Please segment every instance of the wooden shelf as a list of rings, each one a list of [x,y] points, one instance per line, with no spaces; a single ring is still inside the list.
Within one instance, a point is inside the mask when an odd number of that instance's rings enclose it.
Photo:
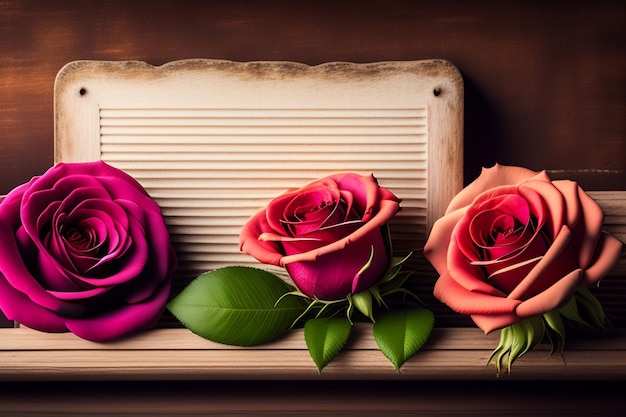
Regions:
[[[498,331],[486,336],[475,327],[435,328],[427,344],[397,372],[378,349],[368,325],[356,325],[346,348],[320,374],[309,356],[301,330],[294,330],[278,341],[266,345],[249,348],[221,345],[202,338],[183,328],[158,328],[121,340],[102,344],[83,340],[70,333],[53,334],[40,332],[26,328],[0,328],[0,381],[169,381],[176,380],[231,381],[282,380],[320,381],[339,380],[435,381],[554,380],[626,380],[626,327],[618,327],[602,336],[588,339],[568,339],[563,355],[551,355],[547,346],[539,346],[515,362],[511,373],[497,377],[494,368],[485,366],[498,341]],[[590,193],[606,211],[605,228],[622,240],[626,240],[625,191]],[[623,316],[624,291],[618,291],[605,300],[605,306],[619,317]],[[608,278],[613,282],[626,274],[626,263],[624,254]]]
[[[103,344],[84,341],[71,334],[45,334],[25,328],[0,329],[0,380],[25,381],[50,380],[269,380],[494,380],[498,378],[493,367],[486,367],[487,360],[497,343],[497,332],[486,336],[477,328],[436,328],[427,344],[397,372],[378,349],[368,325],[357,324],[348,345],[322,372],[318,372],[308,353],[301,330],[294,330],[277,342],[252,348],[246,348],[223,345],[206,340],[184,329],[155,329],[125,340]],[[560,379],[621,380],[626,379],[626,331],[619,329],[608,333],[602,338],[569,341],[563,355],[551,355],[547,346],[539,346],[515,362],[511,373],[498,377],[517,380],[537,379],[548,380]]]

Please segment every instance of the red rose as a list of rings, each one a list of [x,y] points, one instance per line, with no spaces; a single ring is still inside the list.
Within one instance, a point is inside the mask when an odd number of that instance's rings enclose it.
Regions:
[[[479,177],[452,200],[444,216],[435,223],[423,251],[440,275],[434,289],[434,295],[458,313],[469,314],[477,325],[487,333],[511,325],[527,317],[543,314],[561,306],[570,299],[579,284],[594,286],[616,263],[621,253],[623,244],[616,238],[602,231],[603,211],[574,181],[551,181],[545,172],[538,173],[522,168],[497,165],[490,169],[484,169]]]
[[[137,181],[125,173],[100,161],[87,163],[57,164],[42,175],[16,188],[0,200],[0,307],[8,317],[34,329],[51,332],[71,331],[82,338],[95,341],[105,341],[153,326],[160,317],[169,296],[171,275],[176,265],[176,258],[159,208]]]
[[[352,173],[339,173],[313,182],[299,189],[287,192],[270,202],[268,206],[252,217],[243,228],[240,235],[241,250],[251,255],[263,263],[284,266],[300,291],[310,297],[325,300],[336,300],[344,298],[349,294],[360,292],[374,285],[386,272],[391,257],[382,228],[399,210],[399,199],[388,190],[378,186],[376,179],[372,176],[363,176]],[[373,247],[374,255],[370,265],[364,269],[370,257]]]

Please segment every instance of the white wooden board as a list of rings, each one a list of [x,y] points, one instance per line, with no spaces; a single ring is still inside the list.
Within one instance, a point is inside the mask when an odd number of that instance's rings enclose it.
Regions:
[[[188,280],[205,271],[231,264],[259,266],[253,258],[239,252],[238,237],[241,227],[250,216],[288,188],[304,186],[308,182],[336,171],[374,172],[380,183],[403,199],[402,210],[391,225],[397,250],[420,249],[434,220],[442,214],[451,197],[462,188],[463,156],[463,88],[461,75],[451,63],[441,60],[357,64],[340,62],[311,66],[290,62],[237,62],[213,60],[184,60],[156,67],[140,62],[73,61],[59,72],[55,86],[55,162],[104,160],[136,177],[161,206],[179,257],[178,277]]]

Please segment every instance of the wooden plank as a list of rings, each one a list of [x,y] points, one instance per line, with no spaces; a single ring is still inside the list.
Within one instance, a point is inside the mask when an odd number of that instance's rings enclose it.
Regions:
[[[0,351],[41,351],[78,350],[82,351],[119,350],[237,350],[243,351],[258,350],[307,350],[301,329],[295,329],[274,342],[252,347],[243,347],[220,344],[203,338],[183,328],[155,329],[143,332],[129,338],[102,343],[91,342],[81,339],[70,333],[43,333],[26,327],[11,329],[0,329]],[[430,339],[423,349],[428,350],[490,350],[497,344],[498,338],[497,331],[486,336],[479,328],[435,328]],[[598,350],[626,349],[626,340],[620,336],[626,336],[626,329],[613,329],[598,337],[590,339],[578,339],[569,349]],[[346,349],[353,350],[379,350],[368,324],[357,323],[353,327]],[[548,349],[540,345],[537,349]]]
[[[497,333],[485,336],[478,329],[468,328],[435,329],[427,345],[397,372],[378,349],[366,326],[357,325],[354,336],[359,342],[349,344],[319,375],[307,351],[301,330],[292,331],[285,339],[257,348],[245,348],[222,345],[205,340],[183,329],[165,329],[148,331],[129,340],[100,344],[83,341],[70,334],[59,334],[46,338],[38,332],[28,329],[0,330],[0,380],[104,380],[121,379],[140,380],[175,379],[225,380],[290,379],[306,380],[331,379],[408,379],[421,380],[466,379],[493,380],[496,376],[493,368],[486,368],[487,360],[497,342]],[[626,332],[618,331],[600,339],[571,341],[563,355],[551,355],[546,346],[540,346],[515,362],[512,374],[501,377],[513,379],[626,379]]]
[[[277,341],[254,347],[242,347],[225,345],[210,341],[194,334],[186,329],[156,329],[140,333],[130,338],[103,343],[90,342],[79,338],[70,333],[45,333],[22,327],[15,329],[0,329],[0,351],[46,351],[71,350],[76,351],[90,350],[94,351],[109,350],[233,350],[249,351],[254,350],[306,350],[306,346],[301,328],[293,330]],[[452,332],[441,329],[435,329],[432,339],[425,349],[458,349],[460,345],[465,349],[490,349],[498,339],[495,334],[485,336],[478,328],[459,328]],[[346,347],[348,349],[379,350],[371,332],[371,326],[356,323],[352,331],[351,338]]]

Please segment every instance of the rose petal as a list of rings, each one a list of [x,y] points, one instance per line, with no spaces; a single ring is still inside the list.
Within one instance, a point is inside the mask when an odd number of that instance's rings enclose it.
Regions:
[[[86,290],[78,291],[59,291],[47,290],[50,294],[61,300],[72,301],[88,300],[102,295],[110,290],[110,288],[104,287],[99,287]]]
[[[582,282],[587,286],[597,285],[603,277],[610,272],[622,255],[624,244],[618,239],[612,235],[605,233],[601,233],[600,238],[596,247],[597,258],[592,260],[591,264],[583,271],[583,275]]]
[[[423,254],[437,271],[439,274],[443,274],[447,269],[447,255],[448,249],[451,239],[452,231],[466,212],[468,208],[463,208],[449,213],[435,221],[429,235],[423,250]]]
[[[267,221],[266,209],[262,209],[250,218],[244,225],[240,233],[239,240],[239,245],[241,251],[250,255],[262,263],[272,265],[279,265],[282,255],[280,244],[273,241],[260,240],[257,238],[265,233],[276,233]]]
[[[326,222],[326,227],[331,227],[336,223],[342,223],[348,222],[352,219],[362,221],[360,214],[355,211],[354,206],[354,197],[352,193],[346,190],[339,190],[340,194],[340,199],[343,204],[345,204],[345,216],[337,221],[332,220]]]
[[[544,273],[552,264],[561,262],[559,257],[565,249],[571,238],[571,232],[567,226],[563,225],[557,237],[541,259],[518,285],[508,296],[509,298],[522,300],[526,298],[533,287],[536,286]]]
[[[515,311],[518,316],[522,318],[545,313],[560,307],[571,298],[574,294],[576,287],[579,283],[582,276],[582,270],[578,269],[571,272],[559,280],[553,285],[544,291],[520,303]]]
[[[470,205],[475,198],[482,193],[490,189],[506,185],[518,184],[535,177],[537,173],[528,169],[519,167],[505,166],[496,163],[492,168],[483,168],[479,177],[458,193],[451,201],[447,209],[445,214]]]
[[[355,208],[360,215],[361,220],[365,223],[369,221],[371,217],[375,215],[374,210],[380,200],[393,199],[398,199],[386,189],[380,188],[373,174],[367,176],[363,176],[353,173],[338,173],[328,177],[337,183],[340,190],[349,191],[354,197],[354,204]]]
[[[284,236],[268,232],[264,232],[257,238],[262,241],[276,241],[283,242],[304,241],[308,241],[319,242],[322,240],[318,238],[308,237],[296,237]]]
[[[285,233],[284,220],[297,220],[295,219],[289,219],[291,213],[298,210],[298,207],[315,207],[323,202],[327,203],[328,210],[330,210],[338,203],[340,195],[335,183],[331,182],[327,184],[319,181],[316,181],[303,188],[289,191],[279,196],[270,202],[266,208],[268,225],[277,233]],[[323,219],[318,219],[318,223],[323,224]]]
[[[496,270],[488,276],[487,281],[493,286],[498,288],[507,294],[511,293],[523,280],[543,257],[544,256],[538,256],[533,258],[527,259],[524,256],[523,260],[517,263],[506,262],[501,265],[493,265],[501,268]]]
[[[145,240],[148,244],[148,248],[150,252],[150,267],[154,269],[156,275],[166,277],[170,275],[176,267],[177,263],[175,253],[170,243],[170,235],[159,208],[155,201],[151,199],[141,206],[134,201],[116,200],[119,205],[124,207],[129,215],[129,219],[133,219],[137,221],[137,227],[142,226],[138,231],[143,235]],[[134,227],[129,233],[136,242],[135,231]]]
[[[110,199],[106,191],[99,187],[97,180],[89,176],[77,175],[72,175],[68,177],[60,179],[52,188],[37,188],[41,179],[25,192],[21,204],[21,219],[24,225],[31,234],[36,235],[36,231],[47,225],[52,219],[53,214],[57,211],[68,213],[82,201],[94,198],[105,200]],[[52,202],[54,207],[49,207]]]
[[[363,242],[362,248],[357,250],[364,255],[362,259],[366,261],[361,264],[352,282],[351,293],[354,294],[365,290],[374,285],[377,281],[381,279],[389,266],[389,257],[387,253],[386,243],[382,233],[378,231],[373,231]],[[363,268],[367,265],[367,268]]]
[[[492,295],[499,297],[506,297],[506,294],[487,281],[480,267],[472,265],[457,248],[457,244],[454,240],[449,244],[448,257],[448,262],[449,274],[457,283],[468,291]]]
[[[333,228],[328,228],[305,235],[308,239],[294,239],[282,240],[283,253],[287,256],[311,251],[332,243],[346,236],[348,236],[363,226],[361,222],[357,222],[353,223],[345,223]]]
[[[282,221],[286,224],[292,232],[291,236],[300,236],[317,230],[329,222],[341,222],[345,216],[345,213],[341,213],[340,204],[340,199],[338,193],[331,193],[328,189],[311,192],[305,192],[296,196],[287,203],[281,216]]]
[[[566,205],[563,196],[556,187],[553,186],[552,183],[543,181],[527,181],[519,187],[520,193],[529,201],[535,197],[535,192],[541,196],[541,209],[538,202],[533,206],[538,207],[532,212],[534,213],[538,210],[542,210],[542,218],[538,218],[538,229],[547,229],[553,240],[559,232],[562,225],[565,224],[566,216]],[[544,221],[544,210],[545,212],[545,224]]]
[[[285,265],[294,262],[312,261],[325,254],[338,251],[342,249],[346,246],[361,239],[373,230],[378,229],[387,223],[395,214],[399,209],[399,201],[393,200],[381,200],[379,212],[360,228],[350,235],[325,246],[319,248],[308,252],[281,257],[280,265]]]
[[[98,184],[106,189],[112,198],[127,194],[132,189],[132,195],[142,195],[147,197],[147,193],[137,180],[125,172],[110,165],[101,160],[96,161],[76,163],[58,163],[49,169],[41,177],[37,177],[37,182],[31,184],[33,188],[41,190],[53,188],[59,180],[72,177],[77,178],[80,176],[97,180]]]
[[[67,331],[65,320],[53,312],[35,303],[27,296],[23,293],[18,291],[10,284],[5,280],[2,274],[0,274],[0,309],[9,320],[14,320],[27,327],[42,331],[51,332],[63,332]]]
[[[495,314],[512,313],[521,301],[504,297],[500,297],[477,292],[470,291],[458,284],[456,280],[447,272],[439,277],[434,287],[434,296],[459,314]]]
[[[344,250],[328,253],[321,256],[313,262],[308,261],[289,263],[286,268],[297,287],[307,296],[325,300],[334,300],[341,299],[354,292],[358,292],[368,288],[381,278],[386,270],[389,262],[382,233],[378,230],[374,230],[369,236],[351,243]],[[369,267],[359,275],[358,273],[370,258],[372,244],[375,255]]]
[[[315,290],[316,284],[319,278],[317,272],[319,272],[321,268],[315,269],[311,268],[308,262],[295,262],[287,265],[285,267],[290,277],[299,277],[298,282],[294,282],[300,291],[307,296],[311,298],[315,298]]]
[[[568,224],[572,229],[574,233],[574,239],[573,243],[577,249],[579,260],[579,264],[583,269],[587,268],[595,254],[596,245],[600,236],[604,220],[604,213],[598,204],[587,194],[580,188],[576,182],[563,180],[554,182],[554,184],[561,192],[565,199],[568,211]]]
[[[96,287],[109,287],[122,284],[131,280],[138,275],[144,270],[149,259],[149,248],[146,233],[140,223],[134,218],[129,218],[129,233],[133,238],[133,243],[124,255],[123,259],[119,259],[116,266],[116,270],[110,271],[107,275],[100,277],[94,277],[75,275],[75,278]]]
[[[0,222],[0,254],[0,270],[9,284],[18,291],[27,295],[35,303],[64,315],[75,315],[79,314],[83,311],[83,307],[79,305],[64,302],[50,295],[37,281],[32,275],[21,260],[21,256],[15,244],[15,238],[4,222]]]
[[[81,291],[85,289],[86,285],[79,280],[81,279],[75,279],[76,275],[61,267],[48,256],[40,251],[38,251],[33,262],[33,274],[40,285],[48,291],[71,292]]]
[[[579,264],[583,269],[588,267],[593,258],[597,243],[600,236],[604,221],[604,213],[598,204],[587,194],[579,187],[577,187],[579,199],[582,209],[582,215],[580,220],[576,227],[576,235],[577,239],[574,243],[578,249],[577,252],[579,256]]]
[[[484,331],[485,334],[488,334],[495,330],[497,330],[519,322],[521,319],[517,314],[513,313],[505,313],[503,314],[472,314],[470,317],[479,328]]]
[[[67,328],[76,335],[84,339],[96,342],[101,342],[110,340],[154,326],[154,325],[161,315],[170,293],[170,288],[169,283],[164,283],[154,297],[139,304],[130,304],[124,305],[118,309],[95,317],[76,319],[68,319],[66,322]]]

